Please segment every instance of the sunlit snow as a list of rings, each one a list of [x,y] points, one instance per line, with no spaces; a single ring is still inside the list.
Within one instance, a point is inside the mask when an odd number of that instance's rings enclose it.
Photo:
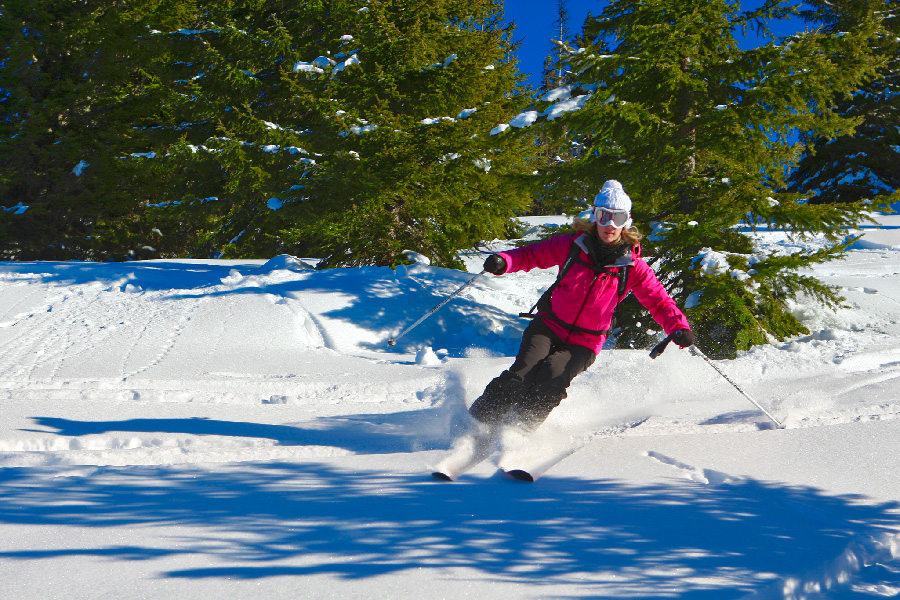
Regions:
[[[426,255],[410,251],[410,265],[313,270],[316,261],[284,255],[265,260],[162,260],[119,263],[0,262],[0,577],[9,596],[20,599],[125,597],[508,598],[878,598],[900,594],[900,397],[900,217],[880,215],[844,259],[817,266],[808,272],[841,289],[846,306],[832,312],[806,299],[787,306],[811,331],[714,364],[787,426],[779,430],[704,360],[674,346],[653,361],[645,348],[604,350],[533,437],[507,430],[500,450],[456,483],[436,483],[429,477],[485,383],[510,365],[527,322],[520,318],[554,279],[555,269],[482,277],[390,347],[387,342],[479,273],[484,256],[464,255],[467,271],[430,266]],[[763,228],[753,234],[768,251],[796,252],[798,240]],[[566,217],[531,217],[526,240],[566,226]],[[534,484],[513,483],[497,473],[500,462],[542,475]],[[642,327],[657,327],[645,314]]]

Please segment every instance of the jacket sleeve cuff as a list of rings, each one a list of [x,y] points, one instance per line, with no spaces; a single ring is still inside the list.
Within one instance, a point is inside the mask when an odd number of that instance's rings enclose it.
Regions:
[[[496,254],[504,259],[506,266],[503,274],[513,271],[514,269],[512,268],[514,259],[506,252],[498,252]]]

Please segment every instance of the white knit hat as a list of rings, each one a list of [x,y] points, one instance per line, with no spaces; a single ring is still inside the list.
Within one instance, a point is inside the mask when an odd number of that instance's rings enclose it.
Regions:
[[[594,202],[594,207],[600,207],[620,211],[631,211],[632,207],[632,203],[630,197],[626,194],[622,185],[618,180],[608,180],[603,185],[602,189],[596,196]]]
[[[601,190],[595,198],[594,207],[590,212],[589,220],[593,223],[598,223],[596,215],[597,209],[605,209],[618,212],[623,211],[627,213],[627,219],[623,224],[616,227],[621,227],[630,228],[632,224],[631,212],[632,204],[630,197],[626,194],[621,183],[615,180],[608,180],[604,184]],[[604,218],[603,224],[608,224],[608,221]]]

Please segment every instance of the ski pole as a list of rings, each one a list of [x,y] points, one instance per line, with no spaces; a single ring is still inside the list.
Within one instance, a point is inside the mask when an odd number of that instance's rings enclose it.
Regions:
[[[398,340],[426,319],[437,311],[453,298],[458,295],[487,272],[483,270],[447,297],[440,303],[409,326],[396,336],[389,338],[388,343],[389,346],[394,346]]]
[[[687,348],[691,354],[702,358],[718,373],[740,393],[766,415],[772,421],[776,424],[779,429],[784,429],[785,425],[777,419],[762,406],[752,398],[735,382],[725,373],[710,359],[694,345]],[[654,347],[650,354],[651,358],[655,359],[664,351],[666,347],[672,340],[673,336],[670,335]]]

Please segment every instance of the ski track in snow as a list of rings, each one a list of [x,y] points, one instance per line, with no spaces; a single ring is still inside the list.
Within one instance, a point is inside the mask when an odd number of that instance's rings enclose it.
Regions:
[[[0,440],[0,466],[36,466],[44,464],[179,464],[194,461],[249,461],[353,454],[321,432],[310,446],[287,426],[266,424],[267,417],[283,418],[283,412],[312,400],[335,407],[332,419],[361,405],[391,405],[399,399],[416,407],[440,404],[448,375],[425,369],[421,378],[398,377],[396,384],[373,387],[355,377],[351,367],[317,375],[315,371],[298,373],[290,355],[285,355],[283,365],[272,365],[270,355],[253,364],[253,356],[245,356],[242,347],[251,336],[264,337],[270,347],[280,338],[294,357],[305,348],[329,352],[339,345],[291,293],[235,295],[236,302],[221,300],[240,283],[259,289],[265,276],[245,277],[233,271],[220,285],[198,289],[142,290],[140,276],[115,277],[112,284],[90,281],[74,286],[43,283],[50,275],[37,276],[38,283],[3,288],[3,342],[0,351],[0,399],[21,402],[106,406],[103,414],[146,412],[140,407],[155,403],[182,405],[200,427],[185,427],[163,419],[153,422],[130,419],[109,422],[110,434],[95,432],[86,424],[67,434],[64,427],[57,435]],[[259,437],[236,435],[210,417],[223,405],[240,406],[243,419],[273,431]],[[271,329],[241,323],[260,302],[282,311]],[[112,429],[162,429],[158,434],[121,435]],[[376,369],[371,358],[355,359],[331,353],[335,364],[352,360]],[[207,365],[222,368],[221,351],[232,353],[231,370],[206,370]],[[183,378],[184,364],[197,363],[190,378]],[[415,435],[405,432],[406,445],[414,444]],[[323,412],[327,418],[329,411],[306,409],[300,413]],[[283,274],[267,279],[283,281]],[[42,422],[57,423],[51,417]]]
[[[651,458],[663,464],[673,467],[687,479],[700,483],[710,485],[720,485],[740,480],[727,474],[714,470],[695,467],[682,463],[675,459],[660,453],[653,451],[648,451],[646,455]]]

